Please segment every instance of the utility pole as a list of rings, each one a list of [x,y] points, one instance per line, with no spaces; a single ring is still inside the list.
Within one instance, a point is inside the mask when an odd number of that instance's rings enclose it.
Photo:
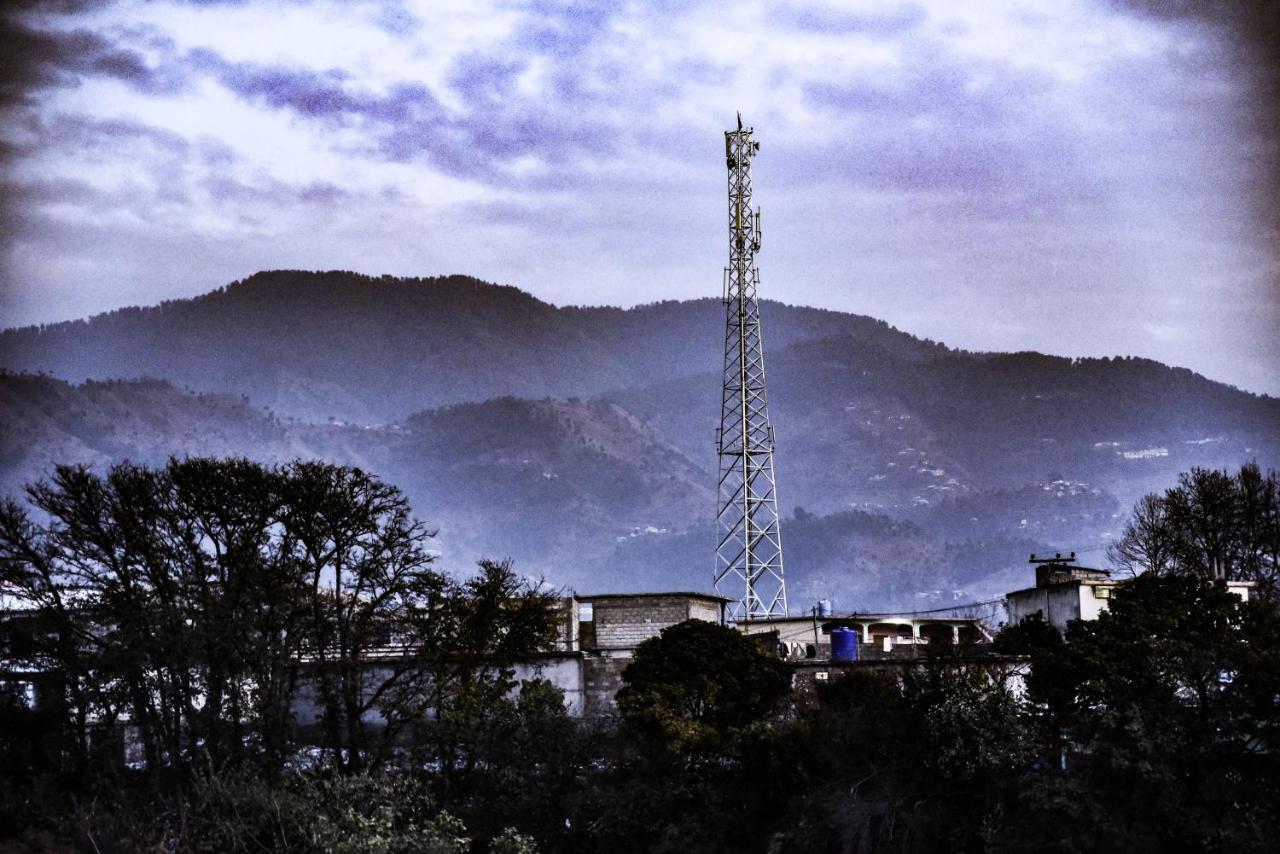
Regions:
[[[774,435],[768,412],[761,322],[757,295],[759,276],[754,257],[761,244],[761,211],[752,209],[751,161],[761,146],[752,139],[753,128],[744,127],[739,113],[736,130],[725,131],[729,207],[730,263],[725,270],[723,294],[726,316],[721,423],[716,435],[719,460],[718,499],[718,539],[714,580],[718,593],[734,600],[728,607],[728,619],[735,621],[788,615],[773,457]]]

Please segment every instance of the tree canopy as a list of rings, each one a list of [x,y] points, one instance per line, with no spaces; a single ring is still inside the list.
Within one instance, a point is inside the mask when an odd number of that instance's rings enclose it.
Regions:
[[[1280,729],[1280,615],[1275,604],[1264,601],[1245,602],[1222,584],[1193,576],[1145,574],[1116,585],[1109,607],[1095,620],[1069,623],[1065,639],[1039,619],[1029,618],[1000,632],[997,648],[1031,657],[1026,696],[1028,720],[1034,723],[1047,752],[1046,764],[1062,766],[1061,773],[1038,777],[1034,793],[1047,801],[1070,800],[1071,810],[1037,830],[1029,823],[1021,831],[1043,844],[1050,830],[1078,844],[1110,845],[1127,850],[1169,850],[1194,843],[1257,850],[1279,822],[1280,766],[1274,748]],[[1071,823],[1087,813],[1094,823],[1093,831],[1070,830]]]
[[[697,739],[709,734],[722,734],[758,721],[775,708],[791,687],[788,667],[743,633],[724,626],[700,620],[690,620],[665,628],[659,635],[640,644],[631,663],[623,673],[624,686],[617,696],[618,707],[625,720],[637,729],[678,742]]]
[[[1196,468],[1181,475],[1177,485],[1160,494],[1149,494],[1138,501],[1120,537],[1108,552],[1113,563],[1134,573],[1177,574],[1206,578],[1255,582],[1257,595],[1273,599],[1280,595],[1280,482],[1276,470],[1264,471],[1255,463],[1248,463],[1233,475],[1227,471]]]
[[[459,581],[435,568],[426,530],[397,489],[358,469],[310,461],[269,467],[245,459],[175,459],[159,470],[122,462],[101,476],[82,466],[63,466],[27,491],[37,517],[11,499],[0,505],[0,577],[32,606],[25,625],[26,649],[5,651],[19,663],[62,675],[71,754],[85,768],[93,747],[120,737],[127,722],[148,768],[186,769],[204,755],[215,761],[253,761],[278,770],[295,749],[300,705],[314,708],[315,727],[328,759],[349,771],[385,761],[405,726],[429,713],[446,720],[452,707],[477,696],[500,697],[510,690],[514,662],[551,646],[556,629],[551,596],[515,574],[508,563],[483,562],[475,576]]]

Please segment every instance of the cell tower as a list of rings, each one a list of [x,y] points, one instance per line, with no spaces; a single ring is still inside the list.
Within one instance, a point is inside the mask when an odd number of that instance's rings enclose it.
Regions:
[[[744,128],[739,114],[736,130],[724,132],[728,172],[730,262],[725,271],[723,295],[726,307],[726,322],[721,424],[716,434],[719,458],[718,505],[718,543],[716,553],[715,585],[718,593],[734,600],[727,610],[727,617],[735,621],[788,615],[773,460],[774,436],[768,412],[761,322],[757,295],[759,276],[754,257],[761,244],[761,218],[759,210],[752,211],[751,160],[761,147],[752,138],[753,128]]]

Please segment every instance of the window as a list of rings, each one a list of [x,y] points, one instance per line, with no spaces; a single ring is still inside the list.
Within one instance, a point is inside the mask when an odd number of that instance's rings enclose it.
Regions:
[[[579,622],[593,622],[593,604],[588,602],[579,603]]]
[[[1094,587],[1094,596],[1098,599],[1111,599],[1111,587]]]

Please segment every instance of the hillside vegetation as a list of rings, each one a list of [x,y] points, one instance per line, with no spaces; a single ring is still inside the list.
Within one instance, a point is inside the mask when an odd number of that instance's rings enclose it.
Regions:
[[[256,275],[200,297],[65,323],[0,332],[0,405],[0,487],[11,494],[58,462],[161,461],[170,454],[243,455],[270,463],[308,456],[363,467],[402,487],[438,535],[446,559],[464,566],[480,555],[511,555],[523,568],[584,591],[706,586],[710,579],[723,305],[710,299],[619,308],[555,307],[521,291],[460,276],[424,280],[280,270]],[[785,543],[793,602],[831,594],[843,608],[936,604],[999,592],[1023,580],[1026,555],[1032,549],[1078,550],[1099,560],[1134,500],[1195,466],[1234,467],[1253,458],[1267,468],[1280,464],[1280,402],[1210,381],[1187,370],[1131,358],[1073,360],[1030,353],[976,355],[918,339],[871,318],[766,302],[763,313]]]

